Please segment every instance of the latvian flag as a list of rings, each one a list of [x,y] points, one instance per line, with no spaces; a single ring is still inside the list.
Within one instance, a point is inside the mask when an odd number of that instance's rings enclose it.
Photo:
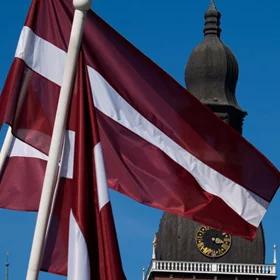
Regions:
[[[76,75],[64,143],[62,157],[59,170],[55,201],[53,202],[52,215],[49,224],[41,270],[63,275],[67,275],[67,280],[126,280],[122,267],[111,207],[108,194],[106,177],[100,140],[88,73],[83,51],[81,51],[76,71]],[[2,94],[0,103],[1,119],[11,124],[14,135],[9,154],[1,173],[0,190],[0,207],[19,210],[38,210],[52,129],[63,72],[65,53],[68,44],[69,30],[65,34],[66,38],[55,37],[57,32],[64,23],[70,28],[71,15],[69,10],[62,8],[66,3],[57,0],[49,1],[33,1],[27,19],[20,36],[15,59],[13,63]],[[50,12],[54,17],[57,12],[70,17],[65,22],[49,22]],[[59,45],[64,41],[65,46]]]
[[[47,243],[43,269],[62,274],[66,273],[67,246],[69,255],[80,252],[77,246],[72,247],[73,236],[81,236],[87,251],[87,258],[79,258],[84,266],[89,267],[90,279],[123,279],[107,196],[98,185],[99,171],[104,185],[104,173],[100,165],[100,142],[103,149],[109,186],[144,204],[193,219],[201,223],[250,239],[254,238],[258,226],[280,183],[280,172],[261,154],[235,131],[226,125],[175,81],[91,11],[88,13],[67,128],[60,177]],[[11,125],[15,138],[1,176],[0,187],[0,207],[28,210],[37,209],[61,81],[73,14],[71,0],[34,0],[21,33],[15,57],[0,100],[0,120]],[[76,267],[70,260],[68,275],[72,269]],[[101,215],[105,209],[107,214]],[[80,277],[71,279],[84,279]]]

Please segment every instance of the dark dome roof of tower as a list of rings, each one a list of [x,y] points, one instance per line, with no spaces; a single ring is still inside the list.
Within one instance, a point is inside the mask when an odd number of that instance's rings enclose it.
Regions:
[[[161,220],[158,233],[157,234],[156,257],[157,260],[161,260],[199,262],[208,262],[231,263],[264,264],[264,254],[265,250],[262,226],[258,229],[256,237],[252,242],[239,237],[232,236],[231,247],[225,255],[215,258],[210,258],[203,255],[198,249],[196,245],[196,234],[201,225],[191,220],[174,215],[168,214],[164,214]]]
[[[220,22],[221,15],[217,8],[212,0],[205,15],[204,40],[193,51],[186,66],[185,77],[187,89],[203,103],[217,105],[230,105],[240,110],[235,95],[235,90],[238,77],[238,64],[231,50],[221,41],[220,36],[221,31]]]

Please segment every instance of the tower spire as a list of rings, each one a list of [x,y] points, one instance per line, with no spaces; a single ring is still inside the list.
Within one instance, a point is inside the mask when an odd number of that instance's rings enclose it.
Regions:
[[[204,19],[205,17],[205,22],[204,33],[205,37],[208,37],[208,35],[213,35],[219,37],[220,37],[221,30],[220,25],[220,21],[221,15],[219,11],[218,11],[214,0],[211,0],[209,4],[209,6],[205,14]]]

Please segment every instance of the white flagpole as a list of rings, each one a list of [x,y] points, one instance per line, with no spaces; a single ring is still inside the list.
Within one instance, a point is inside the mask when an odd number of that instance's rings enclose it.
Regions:
[[[2,172],[2,170],[4,166],[5,161],[9,153],[10,149],[13,139],[13,135],[11,131],[11,127],[9,126],[7,131],[6,134],[1,150],[0,157],[0,175]]]
[[[46,169],[41,197],[37,219],[30,256],[26,279],[27,280],[37,280],[41,264],[42,257],[44,249],[44,244],[54,193],[55,186],[57,181],[58,165],[61,158],[63,140],[64,138],[66,119],[72,91],[72,87],[75,76],[75,68],[79,52],[83,30],[84,20],[87,12],[90,8],[91,0],[73,0],[73,4],[75,9],[74,17],[72,27],[65,66],[63,78],[53,130],[53,134],[50,146],[49,154],[49,158]]]

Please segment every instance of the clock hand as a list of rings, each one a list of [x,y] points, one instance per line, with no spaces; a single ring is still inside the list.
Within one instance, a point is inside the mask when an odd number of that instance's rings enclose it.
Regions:
[[[223,240],[217,237],[215,238],[216,237],[212,237],[212,241],[217,244],[222,244],[225,242]]]
[[[216,244],[223,244],[224,242],[222,239],[218,238],[216,238],[215,241]]]

